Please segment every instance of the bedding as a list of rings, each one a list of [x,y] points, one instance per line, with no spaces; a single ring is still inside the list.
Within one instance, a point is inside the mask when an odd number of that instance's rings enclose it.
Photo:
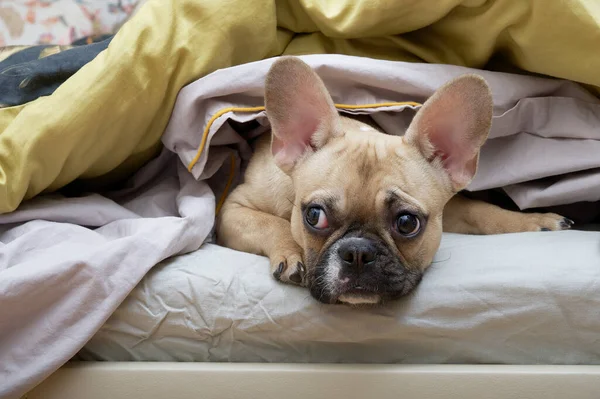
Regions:
[[[22,205],[17,212],[0,216],[0,360],[0,398],[18,397],[40,382],[76,354],[148,271],[160,261],[175,254],[189,252],[198,248],[210,233],[215,206],[214,196],[206,182],[198,182],[177,162],[169,151],[165,151],[118,190],[101,193],[55,194],[39,197]]]
[[[457,66],[396,62],[338,55],[311,55],[302,58],[321,75],[340,113],[370,115],[382,130],[390,134],[402,135],[420,104],[444,83],[462,74],[475,73],[484,77],[492,89],[494,104],[494,117],[488,140],[482,148],[477,175],[468,188],[472,192],[502,187],[520,209],[527,209],[585,202],[600,202],[600,132],[600,100],[576,83],[561,80],[478,70]],[[217,71],[182,88],[162,140],[166,147],[175,153],[197,179],[202,179],[216,168],[221,168],[225,174],[230,168],[229,156],[237,158],[237,150],[247,161],[249,153],[244,142],[268,129],[262,94],[265,77],[274,59],[270,59]],[[255,127],[239,135],[231,126],[231,121],[241,124],[255,123]]]
[[[131,346],[125,337],[120,352],[114,349],[121,342],[106,338],[112,324],[100,328],[142,279],[158,263],[170,257],[191,252],[214,240],[213,221],[226,195],[238,183],[251,150],[252,139],[269,129],[262,107],[263,80],[272,59],[215,72],[187,86],[180,93],[163,136],[164,148],[159,156],[118,187],[89,193],[74,186],[24,202],[17,211],[0,215],[0,293],[0,380],[10,382],[0,385],[0,397],[17,394],[33,386],[70,359],[100,330],[99,341],[92,340],[86,350],[89,357],[158,356],[154,351],[136,353],[136,348],[154,347],[154,331],[163,331],[157,319],[140,319],[139,334],[144,337]],[[484,75],[494,90],[495,113],[491,143],[481,155],[482,171],[469,190],[516,188],[508,193],[524,210],[548,201],[536,183],[548,179],[565,183],[574,190],[556,189],[558,194],[547,204],[564,206],[582,201],[598,201],[597,186],[581,185],[577,172],[597,180],[599,144],[597,133],[599,100],[577,84],[561,80],[476,70],[455,66],[400,63],[337,55],[314,55],[302,57],[324,78],[341,112],[367,114],[389,134],[400,134],[423,100],[447,79],[467,71]],[[178,280],[189,273],[177,266],[163,287],[151,286],[145,294],[158,300],[163,289],[215,312],[213,317],[203,309],[197,317],[216,320],[208,329],[184,314],[197,314],[193,308],[164,304],[170,313],[155,313],[164,323],[171,312],[184,318],[172,322],[189,326],[158,340],[183,348],[172,353],[168,344],[160,356],[179,356],[189,348],[187,327],[211,338],[204,344],[209,353],[188,355],[187,359],[201,359],[240,360],[266,356],[250,342],[256,338],[274,354],[263,361],[279,360],[284,355],[277,341],[270,342],[268,328],[256,315],[239,324],[253,326],[247,332],[231,329],[242,314],[229,313],[241,294],[250,302],[237,310],[256,308],[271,322],[281,316],[292,322],[322,324],[306,337],[301,335],[290,345],[326,353],[320,361],[359,359],[349,351],[347,359],[334,348],[363,342],[382,352],[385,346],[369,334],[370,329],[381,331],[380,322],[372,319],[383,312],[399,320],[413,307],[411,300],[371,313],[359,310],[357,314],[377,324],[347,333],[336,332],[330,319],[317,320],[328,313],[310,302],[308,293],[272,284],[267,271],[257,270],[263,259],[205,246],[185,268],[216,287],[213,291]],[[532,242],[521,248],[500,269],[526,268],[532,275],[515,276],[515,287],[506,294],[493,290],[492,280],[497,278],[504,289],[510,277],[496,275],[486,283],[471,281],[492,295],[518,295],[520,286],[534,297],[539,293],[530,287],[543,281],[567,295],[561,300],[576,303],[573,291],[584,290],[585,300],[595,305],[594,285],[600,233],[567,232],[563,235],[512,236],[493,238],[445,238],[458,244],[445,254],[462,265],[470,263],[475,269],[456,276],[466,283],[470,274],[485,274],[480,263],[460,261],[471,246],[489,245],[489,264],[496,265],[509,244]],[[449,311],[469,325],[464,315],[480,319],[478,304],[465,305],[470,294],[454,299],[423,290],[430,306],[456,307]],[[256,332],[245,347],[256,356],[237,354],[220,335],[235,337]],[[246,266],[257,278],[244,280],[245,286],[231,274],[205,274],[207,268],[236,275]],[[569,269],[583,280],[559,281],[567,255]],[[253,303],[265,295],[286,298],[284,304]],[[542,264],[552,261],[557,275],[538,276]],[[556,322],[556,309],[568,309],[562,302],[540,316]],[[578,329],[580,338],[588,342],[594,331]],[[447,326],[440,329],[436,337],[453,336]],[[538,344],[546,349],[555,343],[550,336]],[[537,256],[543,245],[553,246],[544,257]],[[342,316],[351,310],[331,310],[334,319]],[[96,341],[108,347],[104,355],[94,347]],[[430,312],[419,323],[436,320]],[[575,330],[581,326],[565,315]],[[210,347],[221,339],[226,347]],[[512,139],[517,145],[495,144]],[[335,336],[349,333],[349,342]],[[215,255],[224,261],[221,265],[214,264]],[[474,359],[485,359],[482,354],[471,353]],[[299,355],[290,354],[288,359],[300,361]],[[575,312],[591,311],[587,304]],[[573,342],[567,330],[561,337]],[[152,313],[154,305],[140,305]],[[459,307],[472,312],[459,315]],[[565,353],[556,351],[555,362]]]
[[[489,236],[444,235],[439,253],[416,291],[409,297],[376,309],[352,309],[342,305],[325,306],[312,299],[304,289],[279,284],[269,276],[268,259],[207,244],[198,251],[166,260],[152,270],[86,345],[76,358],[83,360],[144,361],[349,363],[464,364],[600,364],[599,318],[600,298],[600,232],[568,231],[544,234],[530,233]]]
[[[0,108],[0,360],[0,397],[19,396],[74,356],[103,324],[154,265],[171,256],[192,252],[211,239],[213,219],[227,193],[236,185],[251,149],[247,142],[267,128],[261,109],[262,88],[258,83],[269,61],[253,64],[253,69],[222,70],[226,68],[285,54],[338,53],[364,57],[489,68],[497,57],[523,70],[562,79],[487,73],[497,91],[494,143],[482,162],[489,166],[470,189],[479,194],[485,187],[505,191],[521,208],[589,204],[597,210],[597,111],[598,99],[581,86],[561,79],[577,81],[597,94],[599,55],[597,51],[598,11],[585,0],[545,3],[526,1],[515,4],[502,1],[480,3],[466,0],[408,2],[381,0],[369,2],[301,2],[241,1],[150,0],[112,39],[107,48],[44,96],[24,97],[27,102]],[[367,113],[391,134],[406,123],[442,78],[473,69],[420,65],[416,71],[405,64],[393,64],[400,70],[412,72],[406,78],[384,81],[358,66],[371,65],[363,58],[354,70],[336,56],[328,63],[317,57],[312,62],[335,91],[341,113]],[[194,85],[177,97],[181,88],[204,77],[204,90]],[[578,221],[591,221],[593,212],[586,212]],[[391,64],[379,64],[379,70],[392,71]],[[226,110],[240,105],[251,108],[244,111]],[[375,106],[360,102],[371,97]],[[93,193],[82,189],[95,183]]]
[[[546,234],[516,234],[481,237],[445,234],[434,264],[413,296],[380,309],[349,309],[343,306],[325,306],[314,301],[304,289],[279,285],[269,275],[268,260],[208,244],[194,253],[172,258],[155,267],[77,356],[87,360],[283,362],[586,364],[600,364],[600,352],[595,315],[600,301],[600,232],[569,231]],[[391,62],[353,57],[315,55],[303,57],[322,77],[341,113],[368,114],[389,134],[402,134],[420,103],[445,81],[464,73],[480,73],[491,84],[495,106],[492,132],[481,154],[480,169],[469,190],[478,191],[501,186],[521,209],[599,200],[600,181],[581,184],[579,172],[598,180],[600,142],[596,127],[600,124],[600,101],[579,86],[567,81],[511,75],[449,66]],[[242,174],[240,169],[250,154],[247,142],[269,128],[260,97],[264,79],[273,59],[216,71],[181,90],[163,140],[198,180],[207,180],[218,197],[223,199]],[[229,178],[211,178],[213,172]]]
[[[76,179],[109,178],[113,181],[131,173],[157,154],[161,137],[169,119],[178,92],[183,86],[215,70],[284,54],[336,53],[383,59],[460,65],[482,69],[495,58],[526,71],[576,81],[597,88],[600,84],[600,53],[596,51],[600,12],[592,0],[573,0],[557,2],[522,1],[517,4],[507,0],[488,2],[460,0],[397,1],[393,0],[321,2],[310,0],[295,1],[189,0],[149,0],[117,33],[108,49],[78,71],[51,95],[22,105],[0,109],[0,193],[0,212],[11,212],[25,199],[62,187]]]

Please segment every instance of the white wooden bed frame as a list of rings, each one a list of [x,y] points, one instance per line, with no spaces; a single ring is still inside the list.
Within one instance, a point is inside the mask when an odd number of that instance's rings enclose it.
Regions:
[[[466,398],[471,399],[600,399],[600,366],[512,366],[490,365],[343,365],[202,363],[100,362],[96,363],[71,363],[61,369],[22,398],[31,399],[218,399],[238,398],[249,399],[400,399]]]

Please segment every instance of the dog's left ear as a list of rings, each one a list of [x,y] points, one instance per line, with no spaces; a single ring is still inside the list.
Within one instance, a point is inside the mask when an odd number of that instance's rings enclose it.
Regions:
[[[493,113],[493,101],[490,89],[484,79],[476,75],[464,75],[449,82],[436,91],[424,104],[415,116],[405,135],[406,142],[417,146],[425,158],[431,162],[440,166],[450,179],[453,191],[459,191],[467,186],[473,178],[477,168],[480,148],[487,138],[491,126]]]
[[[267,75],[265,87],[265,99],[266,111],[272,128],[272,152],[276,163],[282,170],[289,172],[299,159],[324,145],[331,136],[336,134],[338,128],[339,116],[331,98],[324,84],[320,78],[306,63],[295,57],[283,57],[275,61]]]

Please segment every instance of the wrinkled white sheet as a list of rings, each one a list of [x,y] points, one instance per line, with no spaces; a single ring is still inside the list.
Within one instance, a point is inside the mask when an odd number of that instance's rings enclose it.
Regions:
[[[305,290],[276,283],[270,276],[267,259],[210,245],[192,253],[167,260],[152,270],[80,353],[80,358],[92,360],[212,361],[217,362],[303,362],[414,363],[600,364],[600,232],[567,231],[561,232],[515,234],[483,237],[446,234],[434,263],[413,295],[383,308],[371,309],[351,309],[342,305],[323,305],[313,300]]]
[[[120,346],[129,356],[204,360],[323,361],[416,361],[423,362],[463,360],[528,361],[536,357],[544,361],[596,362],[593,335],[597,302],[598,234],[571,232],[488,238],[451,238],[450,262],[440,262],[425,279],[415,298],[374,312],[318,305],[302,290],[273,283],[264,259],[210,247],[156,270],[85,349],[91,357],[125,356],[114,348]],[[132,179],[124,191],[70,198],[54,194],[25,203],[13,214],[0,215],[0,397],[19,396],[74,356],[102,326],[153,265],[171,256],[195,250],[211,236],[216,204],[240,177],[240,161],[250,155],[247,139],[269,128],[263,112],[222,112],[224,107],[262,105],[263,79],[272,59],[210,74],[182,90],[163,140],[167,150]],[[492,85],[496,109],[491,142],[485,146],[481,160],[482,167],[471,189],[502,187],[522,207],[599,200],[600,102],[578,85],[561,81],[480,71]],[[304,56],[323,76],[338,103],[359,104],[387,101],[423,101],[434,89],[457,74],[477,71],[451,66],[408,64],[339,56]],[[368,112],[389,134],[401,134],[417,107],[408,105],[345,112]],[[242,138],[227,121],[258,121],[259,125]],[[206,144],[195,165],[190,165],[207,129]],[[521,339],[509,350],[521,328]],[[526,348],[527,337],[537,350]],[[156,308],[152,301],[166,299]],[[114,337],[106,334],[116,325]],[[554,353],[543,355],[542,347]]]

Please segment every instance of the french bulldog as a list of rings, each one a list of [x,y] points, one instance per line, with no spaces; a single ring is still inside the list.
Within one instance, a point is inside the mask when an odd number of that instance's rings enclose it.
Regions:
[[[415,288],[439,247],[443,231],[467,234],[492,234],[569,229],[573,222],[557,214],[525,213],[509,211],[487,203],[469,199],[458,193],[470,183],[476,173],[480,148],[486,140],[492,121],[493,104],[490,88],[482,77],[471,74],[461,76],[443,85],[420,108],[403,136],[389,135],[377,130],[374,125],[339,115],[322,80],[306,63],[295,57],[280,57],[271,67],[265,82],[265,107],[272,131],[260,138],[245,173],[244,180],[227,198],[217,218],[217,235],[219,244],[236,250],[267,256],[270,260],[272,274],[279,281],[308,287],[312,296],[323,303],[375,304],[405,296]]]

